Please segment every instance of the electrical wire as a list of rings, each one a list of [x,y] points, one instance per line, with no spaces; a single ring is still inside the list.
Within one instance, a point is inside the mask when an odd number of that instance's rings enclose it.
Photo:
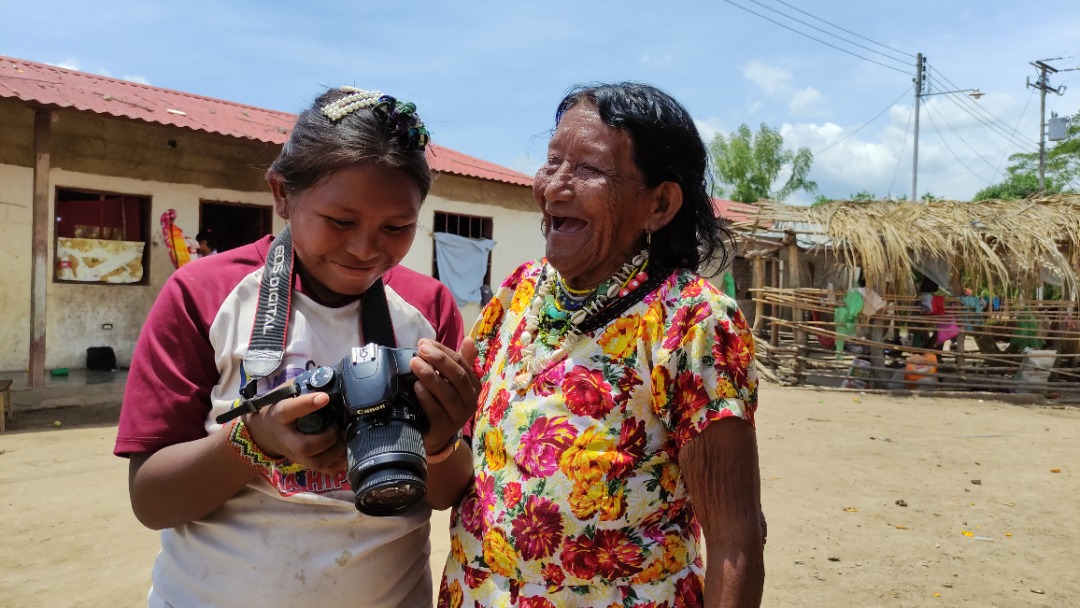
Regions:
[[[982,176],[977,174],[958,156],[948,144],[938,128],[936,123],[933,119],[932,115],[928,113],[928,118],[935,131],[948,151],[951,153],[958,163],[974,176],[981,181],[983,180]]]
[[[798,34],[830,47],[868,62],[905,74],[908,73],[898,68],[862,56],[845,49],[819,39],[777,21],[736,3],[731,0],[723,0],[727,3]]]
[[[791,20],[838,39],[848,44],[858,47],[907,66],[909,62],[905,60],[895,58],[882,52],[850,40],[832,32],[828,31],[790,15],[778,9],[769,6],[757,0],[747,0],[751,2]]]
[[[938,114],[938,117],[960,141],[966,145],[973,153],[977,157],[985,163],[994,173],[995,176],[998,170],[988,161],[958,133],[939,110],[931,104],[927,104],[927,110]]]
[[[812,153],[812,156],[817,157],[817,156],[853,136],[867,126],[872,123],[910,92],[915,86],[911,85],[899,96],[876,115],[853,131],[817,152]]]
[[[882,47],[915,59],[916,56],[906,52],[875,41],[859,34],[851,31],[820,18],[782,0],[776,0],[777,2],[795,10],[823,23],[857,37]]]
[[[914,104],[913,104],[909,113],[908,121],[905,128],[905,132],[900,151],[898,154],[898,160],[890,183],[888,195],[889,193],[891,195],[893,187],[904,152],[906,145],[907,136],[910,129],[912,118],[914,114]]]
[[[975,113],[969,110],[966,111],[974,116],[976,113],[981,114],[983,118],[987,118],[997,124],[997,132],[1004,130],[1006,135],[1003,135],[1008,139],[1018,138],[1021,140],[1025,140],[1034,146],[1038,143],[1011,127],[999,118],[972,101],[965,96],[964,103],[969,108],[975,108]],[[930,68],[938,77],[949,85],[952,89],[959,89],[961,88],[951,81],[943,74],[938,70],[931,66]],[[954,102],[965,108],[965,105],[958,103],[954,98]],[[983,124],[987,124],[984,119]]]
[[[1026,113],[1034,94],[1034,89],[1032,88],[1029,93],[1029,96],[1017,120],[1014,130],[1018,128],[1023,117]],[[1001,167],[1008,154],[1009,148],[1007,143],[1003,150],[1002,155],[998,162],[997,166],[995,168],[995,176],[1001,173]],[[987,188],[992,184],[992,180],[987,182]]]

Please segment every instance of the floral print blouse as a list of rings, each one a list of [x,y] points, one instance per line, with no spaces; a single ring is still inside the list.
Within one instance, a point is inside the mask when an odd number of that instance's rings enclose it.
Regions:
[[[678,270],[619,318],[571,343],[569,356],[541,371],[526,389],[517,392],[511,384],[521,365],[523,315],[530,304],[542,266],[540,261],[522,265],[503,284],[471,331],[480,350],[477,365],[483,384],[478,411],[469,428],[475,468],[474,484],[451,516],[451,548],[438,599],[439,607],[506,606],[537,607],[568,606],[701,606],[703,565],[699,553],[700,527],[677,464],[678,451],[713,421],[734,415],[753,423],[757,399],[753,338],[736,303],[694,272]]]

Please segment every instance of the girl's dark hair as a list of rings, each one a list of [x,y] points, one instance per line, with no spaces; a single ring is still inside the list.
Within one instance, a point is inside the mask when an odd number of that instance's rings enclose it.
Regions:
[[[415,182],[423,199],[428,195],[432,181],[432,175],[422,146],[410,145],[407,139],[401,137],[396,125],[368,107],[355,110],[334,121],[321,112],[323,107],[349,94],[346,90],[333,89],[319,96],[310,107],[299,114],[289,138],[268,171],[280,174],[289,192],[303,191],[318,184],[336,171],[351,166],[371,164],[383,168],[401,171]]]
[[[682,189],[683,203],[676,215],[666,226],[654,233],[650,249],[650,258],[661,267],[687,268],[698,271],[710,266],[720,270],[727,266],[734,242],[727,221],[716,214],[709,191],[708,152],[688,111],[670,95],[650,85],[628,82],[612,84],[581,85],[573,88],[559,104],[556,114],[556,126],[567,111],[583,101],[596,107],[604,123],[627,133],[633,146],[633,157],[647,187],[652,188],[666,181],[677,183]]]

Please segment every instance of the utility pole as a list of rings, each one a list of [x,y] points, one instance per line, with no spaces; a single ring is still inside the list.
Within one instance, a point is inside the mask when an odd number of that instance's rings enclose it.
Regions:
[[[916,62],[915,92],[914,113],[914,134],[913,157],[912,179],[911,190],[911,201],[917,201],[918,146],[919,138],[919,122],[921,98],[923,94],[925,67],[923,53],[917,53]]]
[[[1045,190],[1045,159],[1046,155],[1045,146],[1046,123],[1045,118],[1045,100],[1047,91],[1062,95],[1065,87],[1061,86],[1055,88],[1050,86],[1048,80],[1049,74],[1059,72],[1059,70],[1047,64],[1048,59],[1029,63],[1039,71],[1039,78],[1035,83],[1027,82],[1027,87],[1040,89],[1040,128],[1039,151],[1039,164],[1038,185],[1040,193]]]
[[[911,191],[911,201],[918,201],[917,190],[918,159],[921,101],[922,97],[934,95],[964,93],[977,100],[984,95],[978,88],[946,91],[938,91],[932,92],[926,91],[926,58],[919,52],[916,57],[916,76],[913,80],[915,84],[914,129],[913,161]]]

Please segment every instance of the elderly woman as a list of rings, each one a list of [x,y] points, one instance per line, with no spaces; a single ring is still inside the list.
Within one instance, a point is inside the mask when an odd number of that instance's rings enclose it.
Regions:
[[[754,417],[757,395],[753,340],[738,306],[696,272],[706,264],[727,261],[730,234],[715,216],[706,184],[707,152],[689,114],[677,101],[651,86],[627,83],[575,89],[560,103],[546,161],[535,176],[533,194],[542,214],[547,258],[520,266],[503,284],[472,331],[479,350],[476,366],[483,383],[477,415],[468,431],[475,469],[473,484],[453,514],[451,548],[439,596],[439,606],[758,606],[763,586],[763,535]],[[704,561],[700,548],[702,535],[709,554]]]

